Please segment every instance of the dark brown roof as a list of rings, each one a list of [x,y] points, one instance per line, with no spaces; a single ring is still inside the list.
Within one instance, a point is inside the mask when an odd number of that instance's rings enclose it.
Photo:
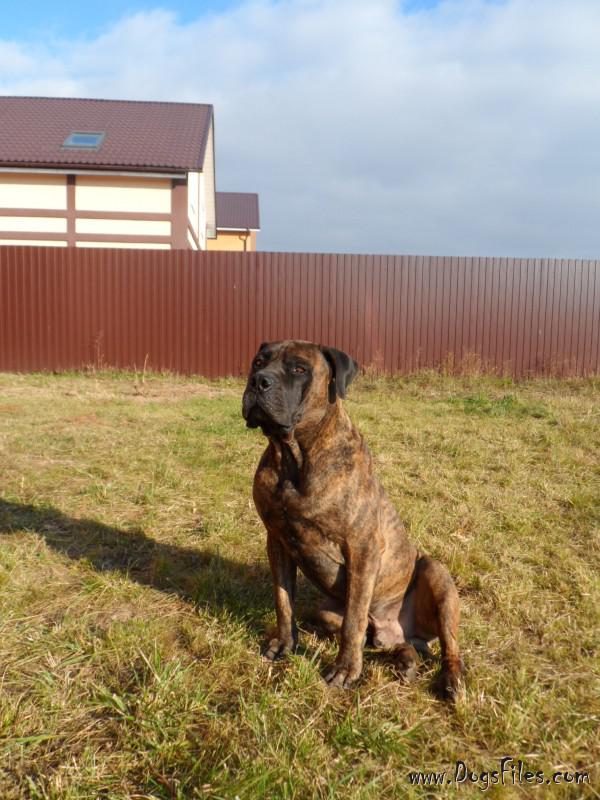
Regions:
[[[225,229],[244,230],[249,229],[260,230],[258,193],[251,193],[216,192],[216,207],[217,229]]]
[[[167,171],[196,171],[202,168],[213,112],[212,105],[159,102],[59,98],[0,97],[0,166],[57,167],[142,170]],[[105,136],[98,150],[62,148],[65,138],[72,132],[103,132]]]

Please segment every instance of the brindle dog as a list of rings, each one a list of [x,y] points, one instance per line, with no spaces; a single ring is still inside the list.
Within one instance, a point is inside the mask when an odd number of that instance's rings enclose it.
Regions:
[[[397,667],[410,679],[416,674],[417,649],[428,651],[427,643],[436,637],[440,638],[442,663],[438,686],[441,696],[451,700],[455,696],[463,669],[458,647],[459,597],[451,576],[440,563],[416,551],[374,472],[371,454],[340,402],[357,370],[357,363],[342,351],[302,341],[263,343],[254,359],[243,399],[243,415],[249,427],[260,427],[269,440],[254,479],[254,501],[267,530],[267,549],[273,577],[278,633],[267,645],[265,657],[273,661],[292,651],[298,642],[294,613],[297,566],[327,597],[320,614],[329,631],[340,633],[339,655],[324,679],[332,686],[348,687],[360,677],[366,632],[369,626],[374,647],[392,650]]]

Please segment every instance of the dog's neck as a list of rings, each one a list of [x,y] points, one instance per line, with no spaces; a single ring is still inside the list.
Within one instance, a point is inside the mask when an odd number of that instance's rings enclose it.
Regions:
[[[290,480],[293,484],[297,485],[304,466],[316,452],[320,450],[323,442],[333,442],[340,435],[345,436],[354,427],[339,400],[329,406],[324,414],[318,422],[307,426],[300,425],[287,437],[269,437],[277,469],[283,480]]]
[[[329,403],[321,417],[315,421],[304,418],[294,430],[294,436],[303,452],[309,455],[315,448],[319,449],[322,442],[332,440],[339,429],[345,427],[345,422],[349,423],[349,419],[340,400],[336,399],[335,403]]]
[[[291,436],[285,439],[277,437],[269,437],[270,445],[279,478],[280,487],[288,480],[297,488],[299,484],[301,471],[304,463],[304,455],[295,437]]]

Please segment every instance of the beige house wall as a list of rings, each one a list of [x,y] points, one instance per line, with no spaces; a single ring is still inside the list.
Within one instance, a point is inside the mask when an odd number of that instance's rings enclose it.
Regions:
[[[171,179],[154,178],[86,176],[78,175],[76,179],[75,196],[75,206],[77,211],[95,211],[145,213],[158,213],[167,214],[171,213]]]
[[[164,236],[171,236],[171,223],[167,221],[140,220],[86,219],[76,218],[76,233],[112,235],[130,235],[151,236],[155,235]]]
[[[0,232],[9,231],[55,233],[67,233],[67,222],[65,217],[52,217],[0,216]]]
[[[199,239],[200,249],[207,249],[206,241],[207,243],[206,228],[207,220],[206,197],[206,181],[204,173],[199,173],[199,198],[200,206],[199,210],[200,230],[198,238]]]
[[[37,239],[33,240],[29,239],[25,240],[15,239],[0,239],[0,245],[19,245],[57,247],[67,247],[67,241],[55,240],[49,240]]]
[[[157,177],[54,173],[0,172],[0,244],[19,244],[28,245],[170,249],[174,241],[179,248],[182,234],[189,249],[244,251],[244,238],[247,237],[246,250],[256,250],[256,233],[221,231],[216,239],[207,238],[207,228],[215,225],[213,134],[211,127],[207,148],[204,171],[188,173],[187,180]],[[174,229],[174,213],[185,215],[185,228]],[[174,204],[175,186],[182,183],[183,199]],[[161,237],[164,241],[148,241],[146,237]]]
[[[188,221],[196,237],[198,237],[200,226],[200,173],[194,172],[190,172],[187,177],[188,201]]]
[[[90,241],[80,242],[82,241],[76,243],[76,247],[81,248],[108,248],[131,249],[171,249],[170,245],[166,243],[145,242],[137,242],[133,243],[129,242],[121,242],[117,243],[104,241]]]
[[[211,123],[204,160],[203,167],[205,198],[206,220],[205,228],[207,239],[214,237],[216,233],[216,208],[215,193],[216,189],[215,182],[214,145],[214,125]]]
[[[66,210],[67,206],[66,175],[13,173],[0,173],[0,209],[5,208],[39,209],[50,210]]]
[[[65,173],[0,172],[0,245],[66,246],[170,249],[172,232],[172,190],[173,182],[171,178],[116,175],[70,175]],[[199,206],[199,180],[196,176],[195,183]],[[163,241],[151,240],[155,237],[161,237]]]
[[[216,239],[207,239],[207,250],[215,251],[256,251],[256,231],[251,231],[249,237],[247,232],[237,231],[219,231],[218,235]],[[246,238],[246,247],[244,247],[244,241]]]

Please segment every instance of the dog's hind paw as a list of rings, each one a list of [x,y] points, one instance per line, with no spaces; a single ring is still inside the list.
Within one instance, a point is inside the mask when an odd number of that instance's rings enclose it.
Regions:
[[[391,650],[389,655],[394,667],[394,670],[400,680],[406,683],[410,683],[416,680],[418,659],[417,652],[413,645],[408,643],[404,643],[397,646]]]
[[[455,702],[461,688],[464,684],[464,666],[461,660],[457,662],[443,663],[440,673],[436,682],[436,692],[439,698],[447,702],[451,703]]]

